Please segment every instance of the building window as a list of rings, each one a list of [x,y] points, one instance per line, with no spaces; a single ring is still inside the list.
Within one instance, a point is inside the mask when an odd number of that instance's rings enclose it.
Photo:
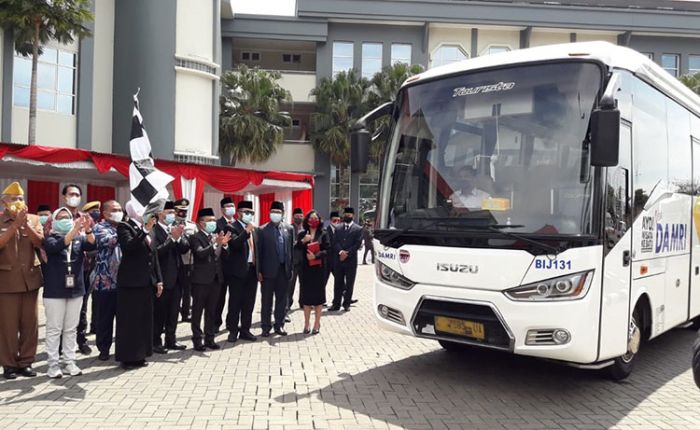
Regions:
[[[461,47],[457,45],[441,45],[438,49],[434,51],[432,58],[432,67],[435,67],[453,63],[467,59],[468,57]]]
[[[695,74],[700,73],[700,55],[690,55],[689,58],[689,69],[688,69],[690,74]]]
[[[47,48],[43,48],[43,53],[38,57],[37,72],[37,108],[41,110],[57,112],[71,115],[75,113],[76,77],[76,63],[77,55],[73,52]],[[14,62],[13,86],[14,90],[14,105],[20,107],[29,107],[31,76],[31,58],[15,55]]]
[[[301,55],[299,54],[282,54],[282,62],[288,64],[300,64],[301,62]]]
[[[300,127],[301,121],[298,119],[292,119],[292,127]]]
[[[507,52],[511,50],[510,47],[506,46],[497,46],[493,45],[495,46],[489,46],[487,50],[487,55],[500,53]]]
[[[333,42],[332,72],[333,76],[337,75],[340,71],[350,71],[353,67],[353,43],[349,42]]]
[[[362,48],[362,77],[369,79],[372,79],[375,74],[381,71],[382,65],[382,43],[363,43]]]
[[[391,44],[391,64],[394,65],[398,63],[402,63],[410,65],[412,60],[411,56],[412,46],[409,44]]]
[[[653,53],[643,52],[641,54],[646,56],[648,58],[653,61],[654,59],[654,55]]]
[[[672,75],[676,77],[679,75],[679,54],[663,54],[661,60],[661,66],[668,72]]]
[[[176,58],[175,62],[175,66],[193,70],[201,71],[207,73],[215,75],[216,73],[216,68],[206,63],[194,60],[181,58]]]
[[[241,54],[241,59],[242,61],[246,61],[259,62],[260,60],[260,53],[258,52],[242,51]]]

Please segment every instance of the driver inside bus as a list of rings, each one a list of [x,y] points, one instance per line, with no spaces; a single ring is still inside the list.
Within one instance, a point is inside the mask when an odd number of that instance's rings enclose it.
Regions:
[[[483,201],[491,197],[487,191],[477,188],[478,178],[475,169],[466,166],[459,169],[457,183],[459,188],[454,191],[450,197],[453,207],[458,208],[477,209],[481,209]]]

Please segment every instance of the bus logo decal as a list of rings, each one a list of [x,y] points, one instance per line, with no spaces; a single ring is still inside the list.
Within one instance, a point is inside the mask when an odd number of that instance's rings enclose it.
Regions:
[[[506,91],[513,89],[515,86],[515,82],[498,82],[498,83],[473,87],[458,87],[453,89],[453,98],[457,97],[461,97],[469,95],[474,95],[484,93]]]
[[[437,270],[443,272],[467,273],[474,274],[478,273],[478,269],[479,269],[477,265],[455,264],[441,263],[437,263]]]
[[[409,251],[405,250],[400,250],[399,254],[399,258],[401,263],[407,263],[410,259],[410,255]]]

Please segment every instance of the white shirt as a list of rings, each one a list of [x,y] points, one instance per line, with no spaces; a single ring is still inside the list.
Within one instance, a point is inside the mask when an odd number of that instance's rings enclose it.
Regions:
[[[487,192],[480,190],[476,188],[472,188],[471,192],[465,194],[460,190],[453,193],[450,198],[454,207],[463,208],[481,208],[483,201],[491,197]]]

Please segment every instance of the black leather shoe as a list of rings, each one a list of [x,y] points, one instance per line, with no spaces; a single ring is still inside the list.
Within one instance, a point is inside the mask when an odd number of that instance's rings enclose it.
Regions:
[[[177,343],[167,344],[166,343],[165,347],[170,350],[177,350],[179,351],[186,350],[187,347],[185,345]]]
[[[206,342],[204,346],[209,349],[213,350],[217,350],[222,349],[220,348],[222,347],[214,342]]]
[[[141,361],[135,363],[136,367],[146,367],[150,364],[145,360],[141,360]]]
[[[344,310],[345,312],[349,312],[350,310],[350,306],[348,305],[349,306],[344,306]]]
[[[98,358],[101,361],[107,361],[109,358],[109,353],[107,352],[100,352]]]
[[[358,302],[358,299],[353,299],[349,302],[352,304],[354,304]]]
[[[37,373],[29,366],[26,367],[18,369],[15,370],[15,374],[25,377],[33,377],[37,376]]]
[[[261,336],[266,338],[270,336],[270,331],[268,330],[264,330],[261,334]]]
[[[285,316],[285,320],[284,318],[285,323],[291,323],[291,318],[290,320],[289,316]]]
[[[194,344],[194,350],[200,352],[202,352],[206,350],[206,347],[204,345],[200,344]]]
[[[81,344],[83,345],[79,345],[78,349],[82,355],[90,355],[92,352],[92,350],[90,346],[86,344]]]
[[[282,336],[287,336],[288,333],[281,328],[275,328],[274,331],[275,334]]]
[[[253,335],[249,331],[247,332],[241,332],[239,336],[239,340],[240,339],[253,342],[257,340],[257,337]]]
[[[338,311],[340,310],[340,306],[334,306],[336,305],[330,307],[329,306],[328,311]]]
[[[181,322],[191,322],[191,318],[188,316],[182,316]]]
[[[227,342],[231,343],[235,343],[236,342],[238,338],[237,334],[231,333],[230,333],[227,338]]]
[[[157,345],[153,347],[153,351],[158,354],[167,354],[168,350],[168,349],[161,345]]]
[[[13,380],[17,378],[16,371],[16,369],[8,367],[5,367],[3,371],[3,377],[8,380]]]

